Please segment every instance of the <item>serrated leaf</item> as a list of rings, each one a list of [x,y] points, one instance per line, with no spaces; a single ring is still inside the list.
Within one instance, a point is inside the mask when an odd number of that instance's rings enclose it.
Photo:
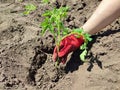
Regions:
[[[49,25],[49,29],[50,31],[54,36],[55,31],[54,33],[54,27],[51,25]]]
[[[86,49],[81,53],[80,58],[82,61],[85,61],[85,57],[87,54],[87,50]]]
[[[89,37],[92,35],[86,33],[85,36],[85,38],[89,41],[91,41],[93,39]]]
[[[80,45],[80,49],[83,50],[87,48],[87,43],[84,43],[81,47]]]
[[[41,15],[43,16],[51,16],[51,12],[50,11],[46,11],[46,12]]]
[[[29,11],[24,11],[23,14],[25,15],[27,15],[31,12]]]
[[[42,29],[41,35],[42,34],[43,35],[47,30],[48,26],[47,26],[43,28]]]
[[[49,23],[46,21],[43,22],[39,25],[42,27],[42,28],[48,26],[47,24]]]
[[[32,4],[27,4],[25,7],[26,10],[32,11],[36,10],[36,6]]]
[[[80,33],[80,35],[83,31],[84,30],[77,28],[79,29],[73,29],[73,32]]]
[[[69,29],[64,27],[62,28],[64,28],[64,32],[69,33]]]
[[[49,20],[51,24],[52,23],[55,21],[55,17],[51,17]]]
[[[63,32],[63,34],[64,36],[68,34],[69,33]]]

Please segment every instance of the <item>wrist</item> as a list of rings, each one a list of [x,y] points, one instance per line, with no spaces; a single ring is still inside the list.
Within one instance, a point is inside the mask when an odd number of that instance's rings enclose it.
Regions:
[[[77,33],[77,36],[75,37],[80,38],[78,37],[83,36],[84,41],[88,43],[88,42],[92,40],[91,35],[89,33],[85,32],[85,30],[81,27],[82,28],[72,29],[74,30],[70,33],[74,33],[72,34]]]
[[[95,34],[91,31],[94,31],[90,28],[86,28],[88,27],[84,25],[80,27],[84,30],[84,33],[87,33],[91,35]]]

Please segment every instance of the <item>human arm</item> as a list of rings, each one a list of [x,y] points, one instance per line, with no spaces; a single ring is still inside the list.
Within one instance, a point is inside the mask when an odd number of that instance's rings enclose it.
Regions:
[[[98,32],[104,28],[108,25],[112,23],[114,20],[120,16],[120,0],[103,0],[92,15],[84,25],[82,26],[85,32],[90,34],[94,34]]]

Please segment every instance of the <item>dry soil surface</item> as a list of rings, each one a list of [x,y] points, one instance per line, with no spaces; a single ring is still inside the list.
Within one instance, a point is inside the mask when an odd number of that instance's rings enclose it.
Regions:
[[[43,36],[40,35],[41,28],[39,26],[43,19],[41,15],[45,10],[51,9],[49,5],[42,4],[40,0],[23,0],[23,2],[16,0],[1,0],[0,3],[0,90],[120,90],[120,19],[118,19],[110,25],[100,32],[93,36],[92,35],[93,41],[88,45],[89,49],[89,52],[86,58],[89,61],[85,63],[81,62],[79,56],[80,52],[81,51],[77,50],[69,56],[66,65],[60,65],[59,69],[56,69],[52,60],[52,53],[55,45],[52,35],[48,32]],[[70,28],[77,28],[84,24],[91,15],[95,9],[99,4],[101,0],[59,0],[51,4],[55,7],[66,6],[66,5],[70,7],[67,18],[63,23]],[[29,3],[33,3],[37,6],[37,10],[33,12],[27,16],[23,16],[22,13],[24,10],[24,6]]]

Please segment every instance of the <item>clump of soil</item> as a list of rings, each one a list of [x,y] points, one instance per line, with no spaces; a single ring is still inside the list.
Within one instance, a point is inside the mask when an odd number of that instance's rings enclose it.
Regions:
[[[54,40],[52,35],[48,32],[43,36],[40,35],[41,29],[39,26],[43,19],[42,14],[45,10],[51,9],[50,4],[46,5],[42,4],[40,0],[24,0],[21,2],[13,0],[2,0],[0,3],[0,90],[81,90],[119,90],[120,88],[120,60],[119,62],[120,56],[120,19],[118,19],[111,24],[102,31],[93,36],[93,41],[88,45],[89,49],[89,52],[86,59],[90,62],[85,63],[81,62],[79,56],[82,51],[77,50],[69,55],[67,63],[64,65],[61,64],[59,68],[56,68],[52,59],[52,55],[55,44]],[[91,15],[100,2],[102,0],[61,0],[53,3],[52,2],[52,6],[59,8],[61,6],[68,6],[70,7],[67,18],[64,22],[65,25],[70,28],[77,28],[83,25]],[[23,6],[29,3],[33,3],[37,5],[38,9],[27,16],[22,16],[21,14],[24,10]]]

